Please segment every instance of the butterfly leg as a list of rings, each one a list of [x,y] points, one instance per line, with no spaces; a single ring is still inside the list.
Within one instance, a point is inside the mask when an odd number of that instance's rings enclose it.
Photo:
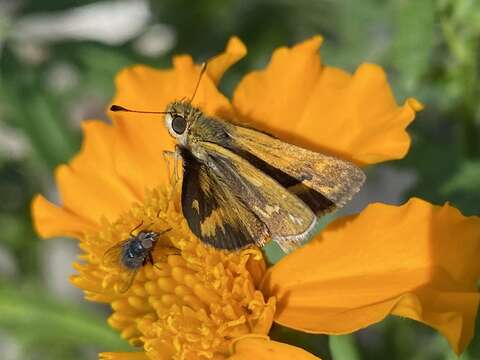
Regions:
[[[167,173],[169,174],[169,178],[170,184],[174,187],[175,187],[178,181],[178,166],[180,155],[179,149],[176,146],[175,151],[163,151],[163,156],[166,169]],[[170,170],[170,163],[169,158],[173,158],[173,174]]]
[[[173,171],[174,179],[174,186],[176,189],[176,186],[179,180],[179,162],[181,158],[180,148],[179,148],[177,144],[175,147],[174,156],[174,173]]]
[[[168,205],[176,195],[177,187],[179,180],[179,160],[181,159],[180,150],[177,145],[174,151],[163,151],[163,155],[165,162],[166,167],[169,174],[169,179],[172,189],[170,194],[167,200]],[[170,163],[168,158],[173,158],[173,173],[170,177]]]
[[[169,158],[172,158],[174,153],[175,152],[165,150],[162,153],[163,156],[165,169],[168,175],[168,177],[171,185],[172,180],[170,168],[170,163]]]

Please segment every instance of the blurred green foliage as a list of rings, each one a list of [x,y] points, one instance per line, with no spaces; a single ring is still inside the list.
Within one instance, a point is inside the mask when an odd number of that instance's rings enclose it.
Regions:
[[[100,1],[62,0],[29,1],[0,8],[0,131],[12,133],[0,139],[0,250],[11,261],[11,270],[0,269],[0,329],[19,345],[19,359],[70,359],[93,358],[97,350],[124,350],[125,344],[106,326],[104,308],[95,309],[49,294],[45,270],[40,261],[42,246],[32,230],[29,212],[30,198],[39,191],[54,196],[52,172],[57,164],[68,161],[80,146],[79,120],[94,117],[105,119],[104,110],[114,91],[114,76],[122,67],[137,63],[167,66],[173,53],[186,52],[201,61],[222,50],[229,36],[236,33],[248,45],[249,56],[228,73],[221,87],[228,93],[247,70],[265,65],[273,49],[281,45],[292,44],[319,32],[326,37],[321,56],[326,63],[353,71],[360,63],[367,61],[379,63],[387,70],[398,100],[414,95],[427,106],[409,130],[413,139],[411,151],[404,160],[390,163],[395,168],[413,170],[418,179],[403,197],[418,196],[437,204],[449,201],[467,215],[480,214],[480,58],[480,2],[476,0],[340,0],[335,2],[323,0],[266,0],[222,1],[150,0],[149,5],[153,15],[149,23],[162,23],[171,27],[176,37],[172,51],[158,57],[141,54],[134,48],[138,35],[118,45],[110,45],[100,41],[69,38],[43,43],[32,49],[20,47],[15,37],[19,21],[37,13],[62,11]],[[276,328],[272,336],[287,342],[303,343],[304,347],[326,358],[345,359],[450,359],[455,358],[444,339],[426,327],[404,319],[389,319],[354,335],[330,338],[330,346],[323,336],[302,336],[288,329]],[[463,359],[480,359],[479,331]],[[64,69],[73,80],[62,89],[54,73]],[[1,145],[6,137],[20,147],[20,152]]]
[[[0,326],[14,335],[19,341],[22,350],[28,354],[35,353],[44,354],[45,358],[50,359],[49,349],[53,349],[56,358],[71,359],[80,357],[86,348],[92,351],[95,347],[107,351],[112,348],[128,350],[129,346],[112,330],[105,326],[104,319],[97,314],[79,308],[72,304],[60,302],[42,294],[41,288],[34,292],[15,289],[4,284],[0,289],[0,314],[1,312]],[[38,359],[42,357],[30,357]]]

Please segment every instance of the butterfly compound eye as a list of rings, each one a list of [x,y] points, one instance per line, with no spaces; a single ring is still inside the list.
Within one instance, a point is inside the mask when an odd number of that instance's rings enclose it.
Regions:
[[[172,121],[171,125],[174,132],[180,135],[184,133],[186,129],[186,125],[187,125],[185,118],[184,118],[180,116],[175,116]]]

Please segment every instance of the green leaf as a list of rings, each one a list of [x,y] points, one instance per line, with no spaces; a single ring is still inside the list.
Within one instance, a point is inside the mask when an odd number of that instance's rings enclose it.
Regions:
[[[399,71],[407,90],[414,90],[417,84],[423,75],[427,73],[431,66],[431,59],[435,41],[435,7],[434,0],[408,0],[404,1],[397,1],[398,7],[394,14],[394,21],[396,28],[393,41],[392,58],[393,64]]]
[[[353,335],[343,335],[339,336],[329,336],[329,343],[330,349],[333,359],[338,360],[360,360],[360,355],[357,349],[356,343],[355,339]]]
[[[449,179],[442,188],[442,191],[447,194],[451,194],[458,191],[469,192],[477,193],[480,188],[480,162],[471,161],[463,163],[458,172]]]
[[[43,93],[40,88],[36,88],[29,93],[22,96],[22,93],[26,92],[25,88],[17,84],[13,84],[11,79],[3,83],[6,99],[9,105],[10,115],[12,120],[29,138],[34,148],[36,155],[40,157],[49,167],[53,168],[58,164],[66,161],[74,155],[75,151],[79,148],[78,139],[74,133],[68,126],[64,115],[60,105],[51,97]],[[24,104],[24,99],[28,103],[28,105]]]
[[[354,0],[344,0],[330,3],[328,7],[330,17],[335,19],[331,31],[320,33],[326,36],[326,42],[322,45],[321,52],[322,57],[328,63],[352,71],[357,68],[359,64],[366,61],[371,62],[381,62],[389,48],[390,41],[389,34],[384,31],[391,24],[391,19],[389,15],[391,3],[387,1],[366,0],[362,1]]]

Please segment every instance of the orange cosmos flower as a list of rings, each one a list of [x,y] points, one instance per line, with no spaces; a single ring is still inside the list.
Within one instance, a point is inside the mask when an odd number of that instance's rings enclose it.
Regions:
[[[381,204],[370,205],[361,214],[337,219],[308,244],[267,269],[260,249],[251,248],[236,252],[225,252],[206,247],[191,234],[179,209],[178,195],[171,201],[162,151],[174,147],[160,117],[137,114],[114,113],[112,126],[96,121],[83,122],[84,142],[80,153],[68,164],[57,168],[56,177],[62,201],[62,206],[54,205],[39,195],[33,201],[33,218],[37,230],[43,238],[66,235],[78,238],[83,252],[71,282],[85,291],[87,299],[111,304],[113,313],[108,322],[134,345],[144,347],[139,353],[101,353],[103,359],[316,359],[313,355],[297,347],[269,340],[268,333],[273,322],[310,333],[337,334],[349,333],[379,321],[391,314],[418,320],[440,331],[458,354],[463,350],[472,336],[479,297],[476,287],[480,272],[480,218],[463,216],[449,205],[438,207],[416,198],[399,207]],[[405,129],[422,105],[410,98],[402,107],[396,104],[381,67],[363,64],[353,75],[322,64],[318,55],[321,38],[315,37],[294,47],[277,49],[266,69],[248,74],[237,87],[231,103],[216,87],[226,69],[246,54],[245,46],[236,38],[231,39],[224,53],[212,58],[193,103],[208,114],[250,123],[283,139],[312,149],[332,153],[360,164],[371,164],[403,157],[409,149],[410,139]],[[157,70],[143,66],[130,67],[118,75],[115,102],[134,109],[163,110],[170,101],[192,95],[201,68],[186,55],[174,57],[172,70]],[[155,267],[147,264],[140,270],[127,293],[113,291],[119,280],[119,272],[102,264],[102,257],[107,249],[128,237],[131,230],[141,223],[156,231],[173,228],[162,236],[154,251]],[[178,252],[167,252],[173,245]]]

